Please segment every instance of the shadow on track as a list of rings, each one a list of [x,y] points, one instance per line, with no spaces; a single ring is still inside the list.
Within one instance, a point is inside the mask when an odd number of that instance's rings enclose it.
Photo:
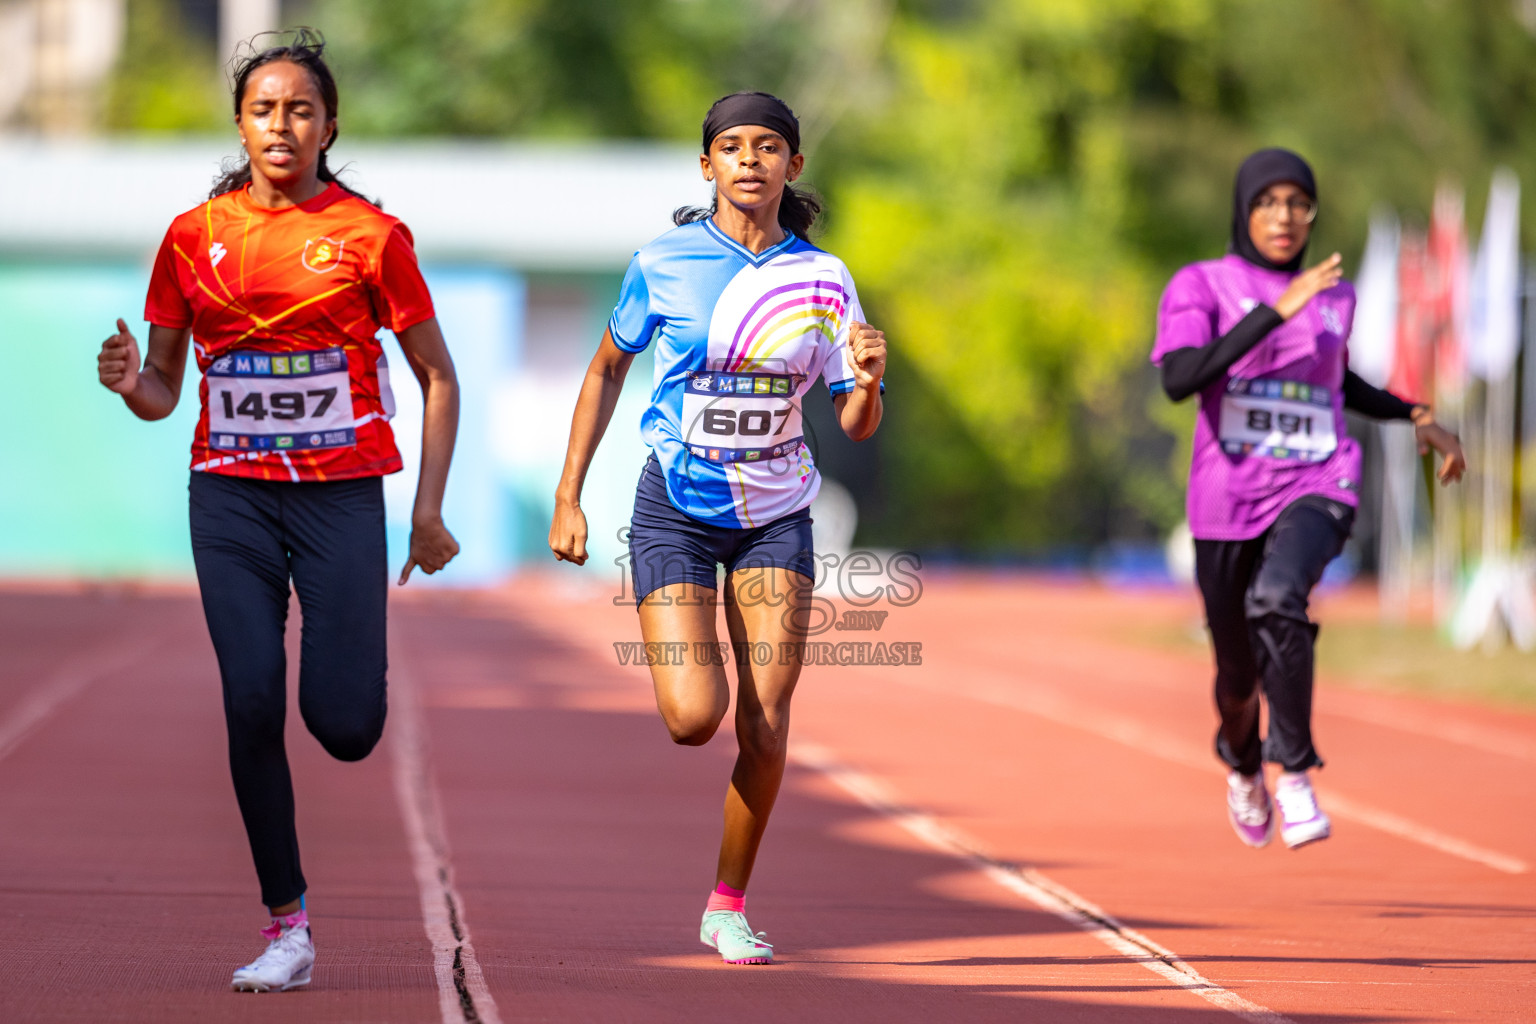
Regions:
[[[1197,1024],[1235,1019],[1187,992],[1154,981],[1144,969],[1057,918],[1003,891],[958,861],[915,843],[886,819],[849,800],[818,774],[792,766],[752,885],[751,920],[775,942],[779,964],[762,970],[727,967],[696,941],[698,916],[712,879],[721,799],[735,748],[728,734],[702,749],[674,748],[653,709],[646,669],[618,667],[612,648],[580,647],[532,626],[489,601],[432,597],[397,609],[398,650],[423,696],[459,890],[466,900],[482,967],[505,1018],[658,1021],[770,1010],[770,1019],[795,1021],[1078,1020]],[[1314,1021],[1367,1022],[1376,1016],[1313,1014]],[[1175,928],[1178,922],[1137,921],[1138,928]]]

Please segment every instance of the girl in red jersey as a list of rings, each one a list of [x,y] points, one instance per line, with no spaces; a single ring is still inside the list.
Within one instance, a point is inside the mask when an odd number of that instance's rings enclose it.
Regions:
[[[459,386],[405,226],[338,182],[325,163],[337,135],[337,90],[317,38],[302,30],[292,44],[256,52],[238,64],[234,87],[235,121],[248,160],[216,182],[209,200],[172,221],[154,266],[145,315],[151,326],[142,367],[137,342],[121,319],[98,355],[99,379],[141,419],[165,418],[177,405],[190,340],[202,378],[189,490],[192,545],[205,614],[220,665],[233,781],[271,923],[263,932],[270,945],[258,959],[234,972],[233,989],[282,990],[308,984],[314,960],[294,819],[293,793],[283,738],[286,705],[284,632],[291,579],[303,609],[299,704],[307,728],[334,757],[351,762],[367,756],[382,734],[386,708],[386,559],[382,475],[402,469],[390,426],[393,404],[378,329],[394,330],[424,392],[422,460],[402,585],[415,567],[435,573],[459,551],[439,514],[457,427]]]

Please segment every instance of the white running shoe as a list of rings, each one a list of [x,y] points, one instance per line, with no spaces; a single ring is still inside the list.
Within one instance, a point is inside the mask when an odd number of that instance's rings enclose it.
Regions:
[[[1239,838],[1247,845],[1257,848],[1265,847],[1271,840],[1274,832],[1274,808],[1261,772],[1250,777],[1232,770],[1227,777],[1227,803],[1230,821]]]
[[[700,939],[704,944],[716,949],[728,964],[771,964],[773,960],[773,946],[766,942],[764,932],[752,932],[744,913],[737,911],[719,910],[705,913],[701,923]]]
[[[1281,836],[1288,849],[1296,849],[1307,844],[1328,838],[1331,832],[1331,821],[1319,807],[1307,773],[1282,773],[1277,782],[1275,797],[1282,821]]]
[[[259,992],[288,990],[309,984],[315,957],[315,950],[307,921],[291,927],[285,927],[276,922],[261,932],[270,941],[266,951],[252,963],[237,969],[234,973],[231,986],[233,990]]]

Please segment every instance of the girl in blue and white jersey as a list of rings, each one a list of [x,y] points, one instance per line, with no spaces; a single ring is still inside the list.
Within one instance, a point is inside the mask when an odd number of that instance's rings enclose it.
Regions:
[[[633,356],[655,342],[655,374],[641,433],[652,451],[639,480],[630,538],[631,563],[642,634],[647,643],[687,644],[681,663],[651,665],[658,706],[675,743],[701,746],[713,736],[731,703],[724,659],[698,655],[717,651],[717,565],[725,566],[724,610],[738,677],[735,725],[739,751],[727,794],[715,885],[703,917],[700,939],[732,963],[771,963],[773,948],[747,925],[743,897],[785,766],[791,696],[800,673],[815,570],[809,509],[821,481],[803,434],[801,403],[824,378],[844,433],[856,441],[871,437],[880,422],[886,353],[884,334],[865,323],[851,276],[841,261],[806,240],[820,204],[790,186],[803,170],[798,121],[785,103],[765,93],[745,91],[718,100],[704,120],[700,169],[716,190],[711,209],[679,209],[676,227],[641,249],[630,263],[618,302],[578,396],[549,542],[557,559],[584,564],[588,529],[579,501],[585,474],[611,416]]]

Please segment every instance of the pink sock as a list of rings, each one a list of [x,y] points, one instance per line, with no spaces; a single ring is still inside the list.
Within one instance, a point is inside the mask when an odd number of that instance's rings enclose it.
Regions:
[[[733,888],[720,881],[709,897],[705,912],[724,911],[744,912],[745,891]]]
[[[283,930],[308,925],[307,911],[302,908],[293,914],[280,917],[273,917],[268,927],[261,930],[261,934],[270,940],[274,940],[280,936]]]

